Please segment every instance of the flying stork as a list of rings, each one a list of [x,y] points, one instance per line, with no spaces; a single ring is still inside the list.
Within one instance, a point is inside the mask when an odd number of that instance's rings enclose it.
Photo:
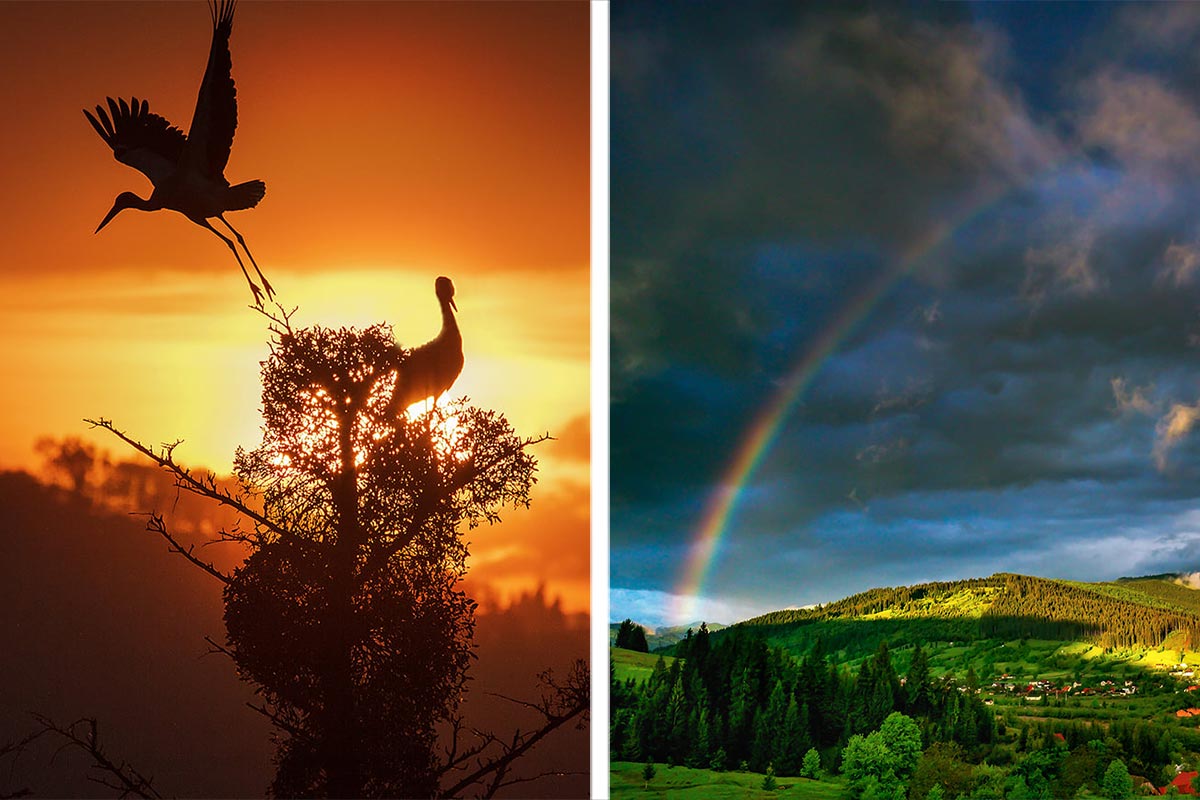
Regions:
[[[236,92],[232,78],[229,45],[235,0],[220,0],[220,5],[209,4],[213,27],[212,43],[190,130],[187,135],[160,116],[149,111],[147,101],[106,98],[109,112],[97,104],[95,117],[85,108],[84,113],[95,130],[112,149],[115,159],[144,173],[155,186],[148,200],[130,192],[122,192],[97,228],[97,233],[125,208],[147,211],[173,209],[220,238],[233,252],[251,288],[256,304],[262,306],[262,291],[250,277],[234,243],[209,223],[207,219],[216,217],[227,226],[247,254],[270,299],[274,296],[272,287],[260,271],[241,234],[224,218],[224,212],[253,208],[265,195],[265,184],[259,179],[231,186],[223,175],[229,156],[237,121]]]
[[[461,372],[464,362],[461,335],[453,312],[458,310],[454,300],[454,285],[448,277],[438,277],[435,282],[435,292],[442,311],[442,328],[434,339],[412,350],[398,366],[396,383],[389,409],[390,415],[399,416],[411,405],[431,397],[436,401],[439,396],[450,388]]]

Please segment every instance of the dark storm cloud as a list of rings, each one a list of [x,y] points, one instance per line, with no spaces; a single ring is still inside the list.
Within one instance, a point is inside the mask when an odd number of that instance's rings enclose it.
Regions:
[[[759,270],[760,248],[771,240],[783,248],[799,239],[814,248],[847,246],[876,251],[877,269],[894,249],[927,231],[930,204],[950,201],[974,186],[978,176],[1021,170],[1023,162],[1044,158],[1035,134],[1001,142],[988,127],[1005,123],[1019,131],[1034,130],[1021,116],[1020,101],[981,71],[987,48],[965,27],[965,43],[939,38],[931,24],[835,10],[812,12],[762,5],[759,20],[744,10],[695,15],[684,6],[646,10],[634,4],[614,9],[613,138],[613,384],[618,406],[638,391],[637,380],[669,364],[696,365],[728,380],[750,382],[765,368],[758,345],[780,327],[779,317],[803,320],[815,316],[801,287],[766,295]],[[835,275],[845,267],[835,254],[815,267]],[[959,151],[949,164],[939,143],[955,141]],[[919,102],[922,113],[900,119],[900,110]],[[790,27],[778,25],[792,12],[802,17]],[[663,423],[653,418],[651,437]]]
[[[1040,12],[1037,7],[956,6],[915,12],[897,7],[760,6],[755,15],[697,14],[684,5],[617,4],[613,15],[612,533],[614,585],[627,591],[672,589],[709,496],[748,428],[794,366],[832,325],[841,334],[741,496],[709,590],[732,607],[775,607],[819,601],[882,583],[989,574],[999,569],[1100,578],[1122,563],[1154,567],[1195,555],[1200,519],[1189,514],[1200,471],[1200,246],[1200,99],[1180,62],[1200,30],[1200,14],[1172,9],[1173,29],[1131,6]],[[875,277],[901,272],[859,321],[843,325],[845,310]],[[1020,60],[1036,51],[1037,71]]]

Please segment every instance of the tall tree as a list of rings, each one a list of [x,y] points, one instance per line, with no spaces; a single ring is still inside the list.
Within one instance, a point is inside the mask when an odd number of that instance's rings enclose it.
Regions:
[[[179,486],[236,509],[248,524],[222,533],[250,548],[248,560],[230,576],[179,547],[158,516],[151,525],[187,559],[224,583],[226,643],[213,645],[233,659],[242,677],[255,684],[264,703],[258,707],[277,727],[277,771],[270,790],[277,796],[430,796],[459,793],[472,786],[489,797],[504,783],[512,763],[547,733],[586,712],[588,679],[582,664],[561,684],[548,675],[545,699],[532,705],[546,720],[541,728],[504,740],[484,734],[474,743],[459,742],[458,702],[464,690],[474,624],[474,603],[460,588],[468,552],[462,529],[497,520],[502,505],[527,505],[536,463],[526,448],[540,440],[519,439],[502,415],[457,402],[438,406],[417,418],[386,413],[400,353],[385,325],[362,330],[314,328],[293,330],[286,316],[275,320],[271,353],[262,366],[263,440],[255,450],[238,452],[234,466],[241,488],[234,493],[219,487],[211,475],[196,476],[174,462],[172,445],[158,453],[130,439],[104,420],[97,422],[171,472]],[[440,724],[457,734],[445,759],[435,752]]]
[[[627,618],[620,623],[615,639],[614,644],[616,648],[628,649],[633,626],[631,618]]]
[[[1104,774],[1101,783],[1101,794],[1107,800],[1127,800],[1133,796],[1133,781],[1124,762],[1118,758],[1111,761]]]
[[[648,648],[645,631],[643,627],[632,622],[632,620],[628,618],[621,622],[614,643],[615,647],[642,652],[648,652]]]
[[[921,755],[921,736],[917,724],[910,718],[897,711],[888,716],[880,729],[866,736],[855,735],[850,738],[843,753],[843,772],[855,797],[890,797],[902,795]]]
[[[748,746],[754,731],[753,726],[755,717],[756,699],[754,688],[750,676],[750,669],[745,669],[732,688],[732,694],[728,722],[728,736],[726,744],[727,752],[735,762],[744,759],[748,754]]]
[[[645,628],[643,626],[635,624],[631,632],[629,642],[628,649],[639,652],[648,653],[649,649]]]
[[[906,678],[905,688],[908,712],[917,715],[927,715],[930,710],[930,696],[931,692],[929,659],[927,655],[919,643],[915,647]]]
[[[803,712],[793,693],[789,698],[782,725],[781,735],[776,737],[773,750],[773,761],[777,766],[779,775],[792,776],[799,774],[802,757],[809,747],[810,743],[807,727],[807,715]]]
[[[35,444],[35,450],[44,458],[46,472],[52,477],[60,477],[66,481],[71,491],[78,497],[84,497],[90,478],[100,462],[95,446],[75,436],[69,436],[57,441],[50,437],[42,437]]]

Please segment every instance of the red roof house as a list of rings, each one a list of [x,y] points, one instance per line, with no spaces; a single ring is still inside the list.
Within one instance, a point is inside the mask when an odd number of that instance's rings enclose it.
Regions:
[[[1166,786],[1162,787],[1159,791],[1160,795],[1166,795],[1170,788],[1174,786],[1180,795],[1188,795],[1195,796],[1196,794],[1192,787],[1192,780],[1198,776],[1200,772],[1190,771],[1192,772],[1181,772]]]

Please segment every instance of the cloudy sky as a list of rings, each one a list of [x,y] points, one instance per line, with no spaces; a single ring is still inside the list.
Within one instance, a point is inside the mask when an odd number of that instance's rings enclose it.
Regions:
[[[702,617],[727,622],[761,611],[827,601],[870,587],[986,575],[999,571],[1095,580],[1200,566],[1200,281],[1200,6],[1183,5],[953,3],[915,6],[655,5],[615,3],[612,20],[612,616],[657,623]],[[737,489],[705,580],[697,586],[684,575],[714,501]],[[778,428],[741,484],[730,470],[743,444],[773,407]]]

